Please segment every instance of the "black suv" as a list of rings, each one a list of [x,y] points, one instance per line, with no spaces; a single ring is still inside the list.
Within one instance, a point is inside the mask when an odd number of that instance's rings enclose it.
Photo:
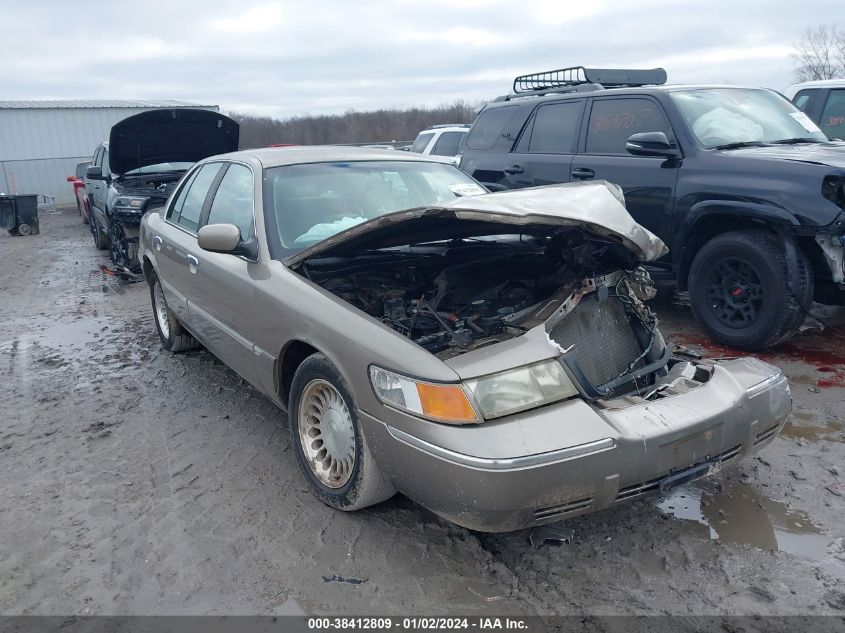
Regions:
[[[91,207],[90,226],[97,249],[108,248],[111,260],[121,272],[140,272],[140,263],[137,258],[139,224],[146,210],[161,206],[189,168],[196,162],[207,157],[238,150],[239,126],[237,122],[215,111],[189,108],[168,108],[146,111],[120,121],[111,128],[109,141],[99,145],[94,152],[91,165],[85,171],[85,187]]]
[[[460,167],[492,190],[537,186],[574,180],[603,179],[622,186],[631,216],[666,241],[671,253],[652,267],[652,276],[660,286],[677,288],[680,297],[687,297],[699,322],[715,340],[740,348],[763,349],[785,341],[796,332],[813,300],[831,304],[845,304],[845,142],[830,141],[807,116],[781,95],[771,90],[725,86],[665,86],[665,70],[617,70],[576,67],[516,77],[513,93],[484,106],[472,127],[459,160]]]

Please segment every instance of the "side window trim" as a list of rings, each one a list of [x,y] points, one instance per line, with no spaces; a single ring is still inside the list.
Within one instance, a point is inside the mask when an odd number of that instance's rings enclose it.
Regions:
[[[243,239],[249,239],[257,235],[257,217],[255,187],[257,183],[255,171],[252,166],[247,163],[239,161],[225,161],[224,168],[220,170],[219,179],[213,185],[214,196],[206,200],[201,215],[198,230],[207,224],[214,198],[225,175],[231,165],[240,165],[249,169],[252,177],[252,188],[253,194],[252,211],[251,234]]]
[[[652,103],[663,120],[669,133],[667,136],[670,143],[678,144],[677,136],[671,122],[662,104],[652,96],[647,94],[604,96],[590,97],[582,117],[582,123],[576,154],[595,156],[621,156],[634,157],[626,152],[607,154],[587,154],[586,149],[587,137],[589,133],[590,119],[595,104],[600,101],[607,101],[631,99],[647,100]]]
[[[207,224],[209,212],[218,189],[222,180],[232,163],[226,161],[221,163],[222,165],[210,186],[203,204],[197,226],[197,231]]]
[[[184,192],[189,188],[201,166],[194,166],[186,175],[176,191],[174,192],[169,201],[165,213],[165,221],[178,228],[183,228],[173,219],[175,214],[177,220],[179,214],[176,213],[175,206],[181,195]]]

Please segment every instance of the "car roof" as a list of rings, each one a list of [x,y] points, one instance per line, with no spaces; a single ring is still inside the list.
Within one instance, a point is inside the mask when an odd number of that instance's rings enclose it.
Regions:
[[[394,150],[340,146],[293,146],[280,148],[263,148],[249,149],[211,157],[205,160],[246,160],[251,159],[256,160],[266,168],[299,164],[339,161],[386,161],[421,162],[451,164],[449,160],[441,157],[432,157]]]
[[[798,83],[791,86],[783,93],[790,98],[794,97],[797,92],[803,89],[808,88],[841,87],[845,87],[845,79],[829,79],[825,80],[815,80]]]
[[[419,133],[438,132],[456,131],[460,131],[467,132],[470,128],[471,124],[457,124],[455,125],[439,125],[430,127],[423,130]]]

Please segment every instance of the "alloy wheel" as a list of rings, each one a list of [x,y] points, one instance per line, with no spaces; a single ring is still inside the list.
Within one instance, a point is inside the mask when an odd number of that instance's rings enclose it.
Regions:
[[[316,379],[308,383],[304,389],[300,400],[298,416],[298,427],[300,443],[308,464],[315,477],[327,487],[335,489],[343,487],[349,480],[352,475],[355,462],[355,437],[354,424],[346,403],[336,388],[326,380]]]
[[[709,274],[705,283],[705,291],[709,307],[716,318],[722,323],[733,328],[744,328],[755,322],[762,309],[765,297],[764,287],[755,268],[742,258],[726,258],[718,261]]]
[[[154,301],[154,310],[156,319],[161,332],[164,338],[170,339],[170,326],[167,307],[160,282],[156,279],[154,283],[153,293]]]

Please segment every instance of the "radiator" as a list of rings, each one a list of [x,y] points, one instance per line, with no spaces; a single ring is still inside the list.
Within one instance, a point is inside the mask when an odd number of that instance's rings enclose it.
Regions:
[[[627,369],[630,363],[642,353],[643,349],[635,333],[621,301],[614,297],[609,297],[601,302],[593,295],[578,304],[551,332],[550,337],[563,348],[567,349],[574,345],[573,349],[566,354],[567,359],[574,357],[582,371],[594,386],[602,385],[614,379]]]

